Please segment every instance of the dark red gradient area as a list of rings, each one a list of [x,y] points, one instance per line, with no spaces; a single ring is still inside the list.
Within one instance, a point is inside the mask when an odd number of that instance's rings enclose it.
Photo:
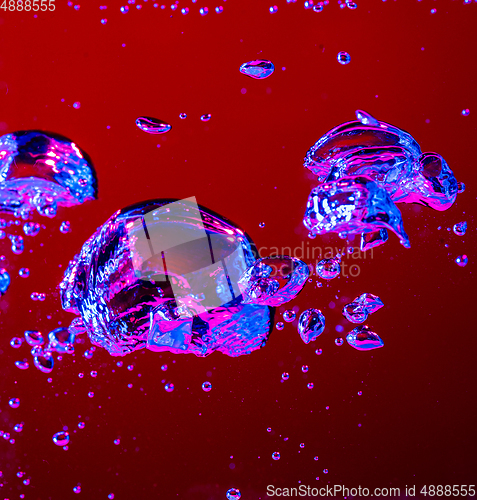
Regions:
[[[0,11],[0,133],[39,128],[69,137],[90,154],[98,173],[99,200],[60,211],[55,219],[34,218],[45,226],[35,238],[25,236],[24,254],[13,255],[8,237],[0,242],[1,265],[13,276],[10,288],[0,300],[0,428],[16,441],[0,440],[1,499],[67,500],[72,498],[131,500],[167,499],[224,500],[229,487],[240,488],[243,500],[267,499],[267,487],[338,486],[376,488],[399,487],[403,498],[407,486],[476,484],[475,296],[476,224],[474,213],[477,181],[475,153],[477,107],[476,40],[477,4],[460,1],[396,1],[358,0],[358,9],[341,9],[335,0],[318,13],[298,2],[279,1],[275,15],[268,11],[273,2],[234,0],[210,4],[180,1],[178,9],[154,7],[154,0],[137,0],[121,15],[121,1],[83,0],[79,10],[58,0],[55,12]],[[57,286],[69,261],[98,226],[120,208],[146,199],[196,197],[199,203],[227,217],[249,233],[265,257],[277,247],[303,248],[305,262],[313,262],[312,249],[342,248],[345,242],[334,235],[308,240],[302,221],[307,198],[315,180],[301,165],[307,149],[330,128],[354,118],[356,108],[411,132],[424,150],[440,153],[466,188],[452,208],[444,213],[413,205],[399,205],[412,248],[404,249],[392,233],[387,244],[345,263],[359,266],[358,276],[342,276],[318,288],[313,280],[289,307],[299,312],[315,306],[326,314],[326,330],[316,342],[304,345],[293,322],[273,332],[265,348],[234,360],[216,352],[205,359],[144,351],[122,358],[123,366],[99,348],[89,360],[82,356],[90,341],[77,345],[76,354],[57,361],[50,378],[34,368],[27,344],[16,350],[8,344],[27,329],[52,330],[74,318],[61,310]],[[382,349],[364,353],[334,342],[353,328],[341,314],[342,306],[364,292],[377,294],[386,305],[366,322],[385,341]],[[261,82],[238,72],[241,64],[259,57],[273,61],[276,73]],[[137,116],[152,116],[172,124],[172,131],[162,136],[147,135],[135,126]],[[71,436],[68,451],[54,445],[51,436],[67,426]],[[469,229],[464,237],[455,236],[451,226],[466,219]],[[337,53],[344,50],[352,56],[349,65],[338,64]],[[461,269],[453,260],[466,253],[470,263]],[[45,302],[31,301],[32,291],[47,293]],[[23,372],[13,362],[26,358],[32,365]],[[58,230],[62,221],[71,221],[71,233],[63,234]],[[8,400],[19,396],[20,408],[10,409]],[[17,275],[22,266],[31,270],[29,279]],[[175,391],[167,393],[162,381],[175,383]],[[207,394],[200,387],[207,379],[214,387]],[[24,421],[24,431],[15,433],[12,426]],[[198,9],[207,5],[210,13],[201,17]],[[205,113],[213,115],[207,123],[199,119]],[[289,372],[289,380],[281,382],[281,373]],[[276,322],[288,306],[276,311]],[[282,459],[271,460],[277,450]],[[81,483],[81,494],[72,492]]]

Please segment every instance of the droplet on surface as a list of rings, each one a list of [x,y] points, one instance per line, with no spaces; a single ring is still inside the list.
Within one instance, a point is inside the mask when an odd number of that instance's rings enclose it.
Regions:
[[[9,401],[9,406],[14,409],[18,408],[20,405],[20,399],[18,398],[11,398]]]
[[[136,119],[136,124],[138,128],[145,132],[149,134],[163,134],[171,130],[171,125],[161,120],[151,117],[141,116]]]
[[[337,56],[337,59],[340,64],[345,65],[349,63],[351,59],[350,55],[348,53],[344,51],[340,51]]]
[[[97,198],[97,178],[93,165],[88,155],[69,139],[60,135],[34,130],[14,132],[0,137],[0,150],[5,152],[0,161],[0,211],[13,213],[17,217],[27,218],[32,211],[37,210],[40,215],[54,218],[58,206],[74,206]]]
[[[455,260],[456,264],[460,267],[465,267],[468,263],[468,259],[467,255],[463,254],[464,255],[458,256]]]
[[[465,235],[465,234],[467,230],[467,222],[465,221],[457,223],[453,226],[453,230],[455,234],[461,236]]]
[[[227,500],[239,500],[241,497],[241,493],[239,489],[235,488],[231,488],[227,491],[226,496]]]
[[[309,308],[302,313],[299,318],[298,325],[298,331],[303,341],[307,344],[312,341],[315,341],[317,337],[323,333],[325,326],[325,317],[319,309]]]
[[[384,346],[384,343],[378,335],[371,330],[368,326],[364,325],[360,325],[354,329],[347,335],[346,339],[349,345],[353,347],[358,350],[369,350],[379,348]]]
[[[202,384],[202,388],[204,392],[210,392],[212,388],[212,386],[211,382],[207,381],[206,381]]]
[[[274,71],[274,66],[272,62],[268,60],[259,59],[245,63],[240,66],[240,72],[252,78],[257,79],[263,79],[271,76]]]
[[[275,460],[279,460],[280,458],[280,453],[278,452],[273,452],[272,455],[272,459]]]
[[[58,446],[64,446],[68,444],[69,442],[70,436],[69,438],[69,433],[65,431],[61,431],[53,435],[53,442]]]

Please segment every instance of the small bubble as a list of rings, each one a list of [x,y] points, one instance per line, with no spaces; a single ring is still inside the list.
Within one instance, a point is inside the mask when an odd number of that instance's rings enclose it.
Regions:
[[[465,235],[465,234],[467,230],[467,222],[465,221],[457,223],[453,226],[453,230],[455,234],[461,236]]]
[[[212,386],[211,382],[207,381],[205,381],[202,385],[202,390],[203,388],[204,392],[210,392],[212,388]]]
[[[215,8],[215,12],[218,14],[222,13],[223,11],[223,7],[221,6],[219,6]]]
[[[340,64],[345,65],[349,63],[351,59],[350,55],[348,53],[344,51],[340,51],[337,56],[337,59]]]
[[[118,438],[113,441],[115,445],[119,445],[120,443],[120,438]]]
[[[300,445],[300,448],[304,448],[305,446],[305,444],[304,443],[300,443],[299,447]]]
[[[292,310],[288,310],[283,313],[283,317],[286,322],[292,322],[296,317],[296,313]]]
[[[80,429],[84,429],[85,427],[85,422],[79,422],[78,424],[78,428]]]
[[[115,497],[114,493],[110,493],[109,495],[108,493],[108,498],[109,500],[113,500]]]
[[[73,489],[73,492],[77,494],[79,494],[81,491],[81,487],[79,484],[77,487],[76,485]]]
[[[24,340],[18,337],[15,337],[11,339],[10,344],[13,348],[17,348],[21,347],[23,341]]]
[[[91,377],[95,378],[96,377],[97,377],[98,372],[93,370],[93,371],[90,372]]]
[[[466,266],[468,262],[468,258],[467,255],[463,254],[463,255],[457,257],[455,260],[458,266],[463,267],[465,267]]]
[[[207,122],[208,121],[211,119],[211,114],[205,114],[200,117],[201,121]]]
[[[468,116],[470,114],[470,110],[467,108],[465,109],[463,109],[461,113],[464,116]]]
[[[203,7],[205,8],[200,8],[199,13],[203,16],[207,15],[209,11],[207,7]]]
[[[165,385],[165,389],[167,392],[171,392],[173,391],[175,387],[173,383],[170,383]]]
[[[277,330],[283,330],[284,326],[284,323],[282,322],[277,322],[275,326],[276,326]]]
[[[67,431],[61,431],[53,435],[53,442],[58,446],[64,446],[68,444],[70,439],[69,434]]]
[[[107,23],[107,19],[103,18],[105,19],[101,19],[101,24],[103,24],[103,25]]]
[[[275,460],[279,460],[280,458],[280,453],[278,452],[273,452],[272,455],[272,459]]]
[[[289,373],[285,372],[283,374],[282,372],[281,378],[284,380],[288,380],[289,378]]]
[[[272,430],[271,426],[270,428],[269,426],[267,429],[267,432],[271,432]]]
[[[181,9],[181,13],[184,15],[187,15],[189,13],[189,9],[190,8],[186,7]]]
[[[308,365],[303,365],[301,369],[303,373],[307,373],[309,369]]]
[[[20,399],[18,398],[13,398],[9,400],[9,406],[14,409],[18,408],[20,405]]]
[[[324,469],[323,472],[324,474],[328,474],[329,470],[328,472],[328,469]]]
[[[127,6],[124,6],[120,7],[120,9],[121,13],[125,14],[129,12],[129,7]]]
[[[27,268],[21,268],[19,271],[19,276],[25,278],[29,277],[30,273],[30,270]]]
[[[319,2],[318,4],[313,7],[313,11],[316,12],[322,12],[324,7],[322,2]]]
[[[322,349],[317,349],[315,352],[316,355],[321,355],[322,353]]]
[[[185,119],[187,118],[187,114],[185,113],[180,113],[179,116],[180,119]]]
[[[433,7],[430,11],[431,14],[435,14],[436,13],[436,9],[434,8]]]
[[[94,392],[90,391],[89,393],[88,391],[88,396],[89,398],[93,398],[94,396]]]
[[[313,389],[314,385],[313,383],[308,383],[307,386],[308,389]]]
[[[260,228],[264,228],[265,226],[265,222],[260,222],[259,225]]]
[[[69,233],[70,231],[70,222],[68,221],[63,221],[60,226],[60,232],[64,234]]]
[[[316,455],[314,458],[315,461],[318,461],[319,459],[318,455],[317,457]]]
[[[339,346],[343,345],[344,341],[343,338],[338,337],[338,338],[335,339],[335,343],[338,347]]]
[[[134,369],[134,366],[132,365],[128,365],[127,368],[130,372],[131,371]]]
[[[272,5],[269,9],[269,12],[273,14],[277,12],[278,8],[275,4],[273,7]]]
[[[362,391],[358,391],[357,395],[358,393],[358,395],[362,395]]]
[[[81,103],[80,102],[76,102],[73,104],[73,108],[75,109],[79,109],[81,107]]]
[[[227,500],[239,500],[241,497],[241,493],[239,489],[235,488],[231,488],[226,492],[226,496]]]
[[[21,424],[16,424],[14,427],[14,431],[18,433],[22,432],[24,423],[19,423]]]

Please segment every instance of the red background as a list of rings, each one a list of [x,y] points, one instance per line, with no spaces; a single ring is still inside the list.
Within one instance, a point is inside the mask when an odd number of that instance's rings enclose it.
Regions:
[[[75,208],[61,209],[56,219],[34,218],[45,226],[35,238],[25,237],[25,253],[13,255],[8,239],[0,242],[1,263],[13,277],[9,291],[0,300],[1,341],[0,429],[13,434],[15,445],[0,439],[1,498],[56,499],[78,498],[72,488],[81,482],[81,498],[104,499],[113,491],[117,500],[172,498],[207,500],[224,499],[228,487],[240,488],[243,500],[266,498],[266,486],[335,485],[375,488],[433,485],[476,484],[475,297],[474,267],[476,175],[474,154],[477,110],[475,69],[477,5],[454,1],[359,1],[357,10],[341,9],[334,1],[320,13],[281,0],[273,16],[266,1],[228,0],[219,16],[210,3],[208,16],[199,16],[200,3],[180,2],[178,11],[155,9],[150,0],[122,15],[119,2],[90,0],[77,11],[61,0],[53,13],[0,12],[1,59],[0,90],[0,132],[39,128],[67,135],[91,155],[99,177],[99,200]],[[319,288],[310,282],[290,308],[318,307],[326,314],[327,328],[318,341],[305,346],[296,330],[296,322],[274,331],[264,349],[233,360],[217,352],[204,359],[143,351],[123,358],[123,368],[101,348],[87,361],[81,354],[90,342],[77,346],[76,354],[56,363],[51,382],[32,366],[20,372],[13,361],[31,357],[26,344],[16,351],[9,340],[29,328],[46,332],[73,319],[61,310],[56,287],[67,264],[88,237],[116,210],[147,198],[196,196],[198,202],[236,222],[251,235],[258,247],[343,246],[337,235],[308,240],[301,221],[313,180],[301,166],[306,150],[327,130],[353,118],[358,108],[410,132],[425,150],[441,153],[467,189],[447,213],[400,205],[412,248],[402,248],[394,235],[369,258],[359,261],[361,274],[355,278],[340,277]],[[366,322],[384,339],[385,348],[363,353],[333,342],[351,328],[341,314],[342,305],[365,291],[379,295],[386,305]],[[258,82],[238,73],[239,64],[257,58],[272,59],[277,70],[270,78]],[[135,119],[142,114],[170,122],[173,130],[164,136],[147,135],[135,127]],[[53,444],[51,436],[67,425],[71,436],[68,452]],[[469,223],[468,233],[460,238],[447,229],[464,219]],[[335,58],[342,49],[352,55],[350,64],[342,67]],[[462,253],[470,255],[467,267],[459,268],[453,260]],[[71,220],[72,233],[64,235],[58,230],[62,220]],[[48,293],[45,302],[33,302],[29,297],[33,291]],[[29,267],[32,275],[25,280],[17,275],[19,267]],[[174,393],[165,392],[161,379],[175,383]],[[18,410],[8,407],[10,397],[22,399]],[[200,388],[206,379],[214,384],[210,394]],[[13,425],[24,421],[23,433],[13,433]],[[209,123],[199,121],[205,112],[213,115]],[[290,380],[280,383],[283,371],[290,372]],[[282,453],[279,462],[271,459],[274,450]],[[191,9],[186,17],[179,12],[185,5]],[[84,430],[76,428],[79,420],[87,422]],[[344,325],[343,334],[335,332],[335,325]],[[31,476],[29,487],[21,482]]]

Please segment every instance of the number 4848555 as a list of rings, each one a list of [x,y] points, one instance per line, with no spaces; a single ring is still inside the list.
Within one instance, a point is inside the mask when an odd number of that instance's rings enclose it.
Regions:
[[[6,11],[34,11],[55,11],[55,0],[0,0],[1,3],[0,8]]]

